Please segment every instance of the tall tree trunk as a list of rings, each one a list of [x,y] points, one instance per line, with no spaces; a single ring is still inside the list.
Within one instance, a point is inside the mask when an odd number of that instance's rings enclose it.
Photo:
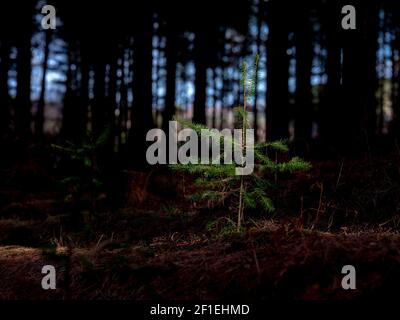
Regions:
[[[154,126],[152,111],[152,43],[153,27],[152,10],[147,2],[143,4],[142,9],[138,15],[136,21],[134,44],[134,65],[133,94],[132,127],[129,134],[128,153],[128,157],[134,165],[142,166],[146,164],[145,156],[147,147],[146,138],[147,131]]]
[[[298,5],[300,6],[295,5],[297,17],[297,23],[295,28],[296,58],[296,92],[295,97],[296,101],[295,108],[295,139],[302,144],[310,139],[312,127],[312,98],[311,73],[313,54],[312,31],[313,31],[310,19],[310,9],[304,4]]]
[[[40,136],[43,134],[44,116],[45,101],[46,85],[46,76],[48,67],[49,47],[51,39],[51,33],[50,29],[45,31],[44,56],[42,69],[41,88],[35,120],[35,135]]]
[[[193,122],[201,124],[206,124],[206,100],[207,78],[207,58],[206,56],[207,44],[205,31],[199,28],[195,36],[194,47],[195,73],[195,95],[193,115]]]
[[[103,57],[98,57],[94,63],[94,85],[93,92],[94,94],[92,110],[92,120],[91,118],[93,134],[96,138],[97,137],[102,134],[105,128],[106,124],[106,101],[105,84],[106,68],[106,64]]]
[[[395,122],[397,117],[396,113],[397,113],[396,107],[397,107],[398,96],[397,83],[399,75],[397,71],[398,69],[396,58],[398,56],[399,52],[397,51],[396,44],[396,34],[394,31],[394,38],[391,42],[391,46],[392,50],[391,55],[392,73],[391,82],[391,97],[393,113],[393,122]],[[393,136],[394,132],[388,132]],[[391,123],[394,124],[395,127],[395,123]]]
[[[321,112],[320,135],[323,142],[328,148],[337,147],[337,136],[339,129],[340,118],[346,115],[342,114],[338,110],[340,103],[341,67],[341,46],[339,38],[340,28],[341,10],[340,3],[335,0],[329,0],[324,8],[323,21],[327,24],[323,25],[326,31],[326,38],[327,58],[326,65],[327,83],[326,88],[321,105]]]
[[[261,0],[258,1],[257,12],[257,33],[256,42],[257,54],[260,55],[261,53],[262,40],[261,42],[262,25],[264,12],[264,2]],[[258,132],[259,130],[259,123],[258,125],[259,120],[258,111],[258,85],[259,81],[258,72],[257,72],[254,85],[255,85],[254,96],[254,126],[255,138],[257,142],[259,138]]]
[[[377,76],[377,57],[378,45],[379,23],[379,4],[375,2],[368,2],[364,4],[366,7],[363,12],[364,18],[362,27],[363,47],[364,58],[363,62],[365,66],[361,75],[365,82],[365,85],[360,89],[364,115],[362,124],[364,129],[363,132],[363,137],[364,143],[368,152],[370,151],[370,145],[376,133],[377,107],[377,101],[376,94],[378,90],[379,82]]]
[[[396,61],[395,64],[397,72],[397,77],[394,78],[395,87],[396,91],[395,95],[396,95],[395,103],[393,107],[394,113],[394,134],[397,140],[399,140],[400,136],[400,61]],[[398,54],[400,54],[400,32],[396,32],[395,36],[395,40],[393,45],[395,49],[396,49]]]
[[[374,5],[358,0],[354,2],[357,8],[357,30],[342,30],[341,35],[343,40],[342,93],[342,102],[339,107],[339,111],[343,116],[338,132],[340,144],[345,152],[354,152],[354,150],[365,151],[369,146],[369,140],[374,122],[375,105],[376,79],[375,69],[376,65],[376,31],[377,11]]]
[[[268,23],[269,29],[267,61],[267,82],[266,113],[267,129],[266,140],[272,140],[288,138],[288,130],[289,118],[288,114],[289,100],[288,84],[289,66],[289,61],[287,53],[288,45],[288,34],[286,16],[287,2],[282,0],[270,0],[268,4]]]
[[[122,48],[122,54],[121,52],[122,60],[121,65],[120,88],[119,87],[121,97],[119,107],[120,113],[118,119],[119,126],[120,132],[118,138],[120,141],[120,149],[121,145],[126,143],[127,132],[128,110],[128,86],[130,85],[127,80],[129,78],[130,68],[126,74],[125,61],[130,61],[130,52],[127,58],[125,54],[124,48]]]
[[[77,113],[78,115],[78,125],[76,129],[76,138],[80,139],[86,134],[88,122],[89,93],[89,72],[90,74],[89,59],[87,49],[84,44],[81,44],[80,53],[81,51],[80,68],[81,76],[79,90],[79,100]]]
[[[211,127],[213,128],[217,128],[217,124],[218,112],[217,106],[219,98],[219,95],[217,83],[218,76],[217,74],[216,67],[213,71],[213,104],[212,123]]]
[[[10,123],[10,100],[8,84],[8,73],[10,66],[10,47],[8,41],[3,36],[0,45],[0,139],[2,139],[9,133]]]
[[[221,103],[220,118],[219,129],[223,129],[224,125],[225,125],[225,121],[223,121],[227,119],[227,109],[228,109],[226,105],[226,95],[228,84],[227,73],[225,67],[222,67],[221,72],[222,89],[221,90]]]
[[[175,29],[171,25],[167,25],[167,33],[166,56],[166,73],[167,71],[166,80],[166,90],[165,107],[162,118],[162,128],[166,133],[168,129],[168,122],[172,119],[175,114],[175,104],[176,82],[176,75],[177,53],[177,37]],[[172,24],[172,22],[169,23]]]
[[[108,81],[107,85],[108,89],[105,100],[105,126],[109,128],[109,135],[107,143],[106,153],[108,158],[112,157],[114,153],[115,148],[115,138],[117,134],[116,121],[115,111],[116,109],[116,102],[117,86],[118,52],[116,49],[117,45],[113,44],[116,46],[111,48],[110,60],[108,76]]]
[[[30,124],[31,126],[31,47],[31,41],[33,25],[33,19],[34,1],[29,0],[27,6],[19,13],[19,28],[17,34],[17,93],[15,103],[15,128],[18,135],[25,138],[31,131]]]
[[[79,51],[80,55],[80,59],[78,62],[76,57],[77,49],[75,43],[70,43],[68,50],[68,68],[66,84],[67,91],[65,95],[63,113],[63,121],[61,133],[64,139],[77,142],[81,142],[86,133],[88,117],[89,95],[89,91],[88,87],[89,83],[89,63],[86,48],[82,42],[80,45]],[[72,69],[72,65],[75,65],[79,63],[81,76],[79,82],[78,89],[74,90],[74,85],[77,81],[77,75]]]

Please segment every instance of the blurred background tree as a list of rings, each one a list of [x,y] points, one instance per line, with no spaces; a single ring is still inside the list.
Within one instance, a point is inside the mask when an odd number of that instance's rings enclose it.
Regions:
[[[250,61],[257,52],[260,56],[260,70],[256,80],[256,93],[250,104],[251,121],[259,140],[290,139],[295,152],[307,156],[334,157],[347,154],[367,154],[381,150],[383,145],[393,146],[399,132],[399,24],[399,4],[393,0],[367,1],[354,0],[350,1],[318,0],[303,2],[286,0],[192,1],[121,1],[99,4],[57,0],[52,3],[40,0],[31,0],[22,2],[5,2],[0,29],[0,126],[2,141],[10,143],[16,139],[24,143],[40,143],[49,139],[82,140],[88,129],[97,137],[107,128],[111,129],[109,153],[127,158],[129,164],[144,165],[145,135],[151,127],[167,127],[168,122],[176,115],[213,127],[233,127],[232,109],[241,103],[239,64],[241,60]],[[55,5],[57,12],[57,29],[45,31],[40,28],[41,8],[46,4]],[[341,30],[341,7],[347,4],[355,5],[357,15],[357,30]]]

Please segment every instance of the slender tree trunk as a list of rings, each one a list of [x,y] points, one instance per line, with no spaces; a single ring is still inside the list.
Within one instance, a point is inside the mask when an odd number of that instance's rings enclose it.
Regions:
[[[128,131],[127,132],[128,110],[128,87],[129,85],[128,80],[130,71],[129,69],[127,74],[125,69],[124,64],[126,57],[123,49],[122,57],[123,55],[121,70],[122,68],[121,76],[121,80],[120,95],[121,93],[120,108],[119,122],[120,132],[119,139],[121,140],[121,144],[125,144]],[[130,58],[130,54],[127,59],[129,62]]]
[[[259,2],[257,8],[257,35],[256,42],[257,54],[260,55],[261,53],[261,48],[262,44],[261,40],[262,26],[264,10],[264,5],[262,0],[259,0]],[[258,141],[259,137],[258,133],[259,129],[258,108],[258,85],[259,81],[258,76],[258,71],[255,78],[254,105],[254,124],[255,140]]]
[[[288,131],[289,117],[288,113],[289,101],[288,83],[289,67],[289,61],[287,53],[288,45],[288,34],[286,16],[287,2],[283,0],[270,0],[268,8],[268,24],[269,28],[267,64],[267,83],[266,112],[267,130],[266,139],[269,140],[283,139],[288,137]]]
[[[21,12],[19,16],[19,26],[17,38],[17,92],[14,109],[15,111],[15,128],[18,135],[25,138],[31,131],[30,124],[31,126],[31,41],[33,25],[33,19],[34,1],[29,1],[25,8]]]
[[[339,129],[340,118],[345,116],[338,111],[340,103],[341,67],[341,46],[339,38],[340,28],[340,23],[337,22],[341,19],[340,11],[341,13],[340,3],[334,0],[328,1],[324,10],[324,27],[326,31],[326,40],[327,56],[326,67],[327,81],[326,90],[323,97],[321,107],[321,116],[320,131],[321,139],[328,148],[337,147],[337,137]]]
[[[10,66],[10,47],[8,41],[3,37],[0,44],[0,139],[5,137],[5,135],[9,133],[10,125],[10,100],[8,84],[8,73]]]
[[[400,61],[397,61],[395,65],[396,65],[397,73],[397,77],[394,79],[396,91],[396,99],[395,103],[393,107],[394,111],[394,122],[395,120],[394,127],[394,134],[397,139],[399,139],[400,137]],[[400,53],[400,33],[396,31],[396,39],[394,45],[399,55]]]
[[[389,133],[397,139],[399,131],[399,94],[400,72],[399,63],[396,59],[400,53],[399,48],[399,44],[400,40],[398,31],[394,31],[394,38],[391,43],[392,51],[391,59],[392,61],[392,100],[393,116],[392,131]]]
[[[89,65],[87,47],[81,42],[79,50],[80,55],[80,59],[78,62],[76,56],[78,50],[74,43],[70,43],[70,46],[68,50],[68,62],[69,66],[68,68],[66,86],[67,90],[65,95],[63,113],[62,135],[64,139],[77,142],[81,142],[87,131],[88,119],[89,93],[89,73],[90,69]],[[72,67],[73,64],[79,64],[80,68],[80,79],[78,89],[74,90],[74,85],[77,81],[77,75],[73,72]]]
[[[51,30],[45,30],[44,57],[42,71],[41,88],[35,120],[35,135],[40,136],[43,134],[44,116],[45,101],[46,85],[46,76],[48,67],[49,47],[51,40]]]
[[[375,137],[377,111],[377,104],[376,93],[378,90],[378,83],[376,70],[377,62],[378,38],[379,12],[378,3],[374,2],[362,2],[363,7],[361,12],[362,16],[361,33],[362,50],[361,55],[361,63],[360,84],[359,93],[362,106],[361,110],[362,114],[361,121],[361,145],[362,151],[366,152],[370,157],[372,143]]]
[[[295,139],[301,144],[305,143],[311,138],[312,122],[312,98],[311,73],[313,54],[312,31],[312,27],[310,19],[310,10],[304,3],[298,6],[296,4],[297,24],[295,28],[296,58],[296,89],[295,120]]]
[[[136,31],[134,39],[134,65],[133,94],[132,127],[129,134],[129,150],[128,156],[134,165],[142,166],[147,163],[145,157],[147,147],[146,136],[148,130],[154,127],[152,111],[152,44],[153,26],[152,11],[148,3],[143,3],[142,9],[138,15],[136,21]]]
[[[70,44],[68,48],[68,67],[66,75],[66,80],[65,84],[66,90],[63,103],[63,113],[61,134],[63,139],[70,140],[74,140],[74,135],[73,120],[74,116],[73,114],[75,102],[74,97],[74,93],[72,89],[73,77],[72,67],[74,56],[71,48],[72,44]]]
[[[115,147],[115,138],[117,134],[116,121],[115,110],[116,112],[116,105],[117,83],[117,73],[118,65],[117,67],[118,59],[118,51],[114,48],[118,45],[114,44],[114,46],[111,51],[109,68],[108,79],[108,90],[106,98],[106,110],[105,114],[106,118],[106,122],[105,126],[109,128],[110,135],[107,142],[107,156],[111,158],[114,153]]]
[[[395,46],[396,44],[394,39],[391,43],[392,52],[391,53],[392,74],[391,81],[391,96],[392,106],[394,114],[395,116],[398,96],[397,85],[397,75],[398,77],[397,70],[397,66],[396,57],[398,53]]]
[[[212,119],[212,123],[211,127],[213,128],[217,128],[217,123],[218,111],[217,106],[219,98],[219,95],[217,83],[218,76],[215,68],[213,71],[213,108]]]
[[[94,63],[94,89],[93,87],[94,96],[92,108],[92,120],[91,118],[93,134],[96,138],[103,133],[106,125],[106,107],[107,109],[105,98],[106,100],[105,87],[106,65],[103,57],[98,57]]]
[[[372,134],[371,125],[372,127],[374,122],[375,100],[375,94],[376,90],[375,83],[376,76],[375,72],[376,62],[376,24],[378,12],[374,6],[359,0],[355,2],[359,9],[357,12],[357,30],[342,30],[341,34],[343,41],[342,94],[342,102],[339,107],[342,114],[345,115],[341,120],[339,133],[339,140],[344,152],[365,151],[369,146],[369,138]]]
[[[165,107],[162,118],[162,128],[166,133],[168,129],[168,122],[172,119],[175,114],[175,105],[176,83],[176,75],[177,53],[177,37],[176,32],[172,26],[167,25],[167,33],[166,56],[166,70],[167,74],[166,79],[166,90]]]
[[[223,67],[221,71],[222,88],[221,93],[221,103],[220,120],[220,124],[219,128],[222,129],[223,129],[225,122],[224,124],[224,120],[226,119],[226,112],[227,108],[225,104],[226,102],[226,97],[225,97],[227,90],[228,82],[225,68]]]
[[[78,117],[77,138],[82,138],[86,134],[88,122],[89,93],[89,75],[90,71],[89,64],[86,47],[82,43],[80,48],[81,54],[80,66],[81,76],[80,84],[79,89],[79,110],[77,110]]]
[[[195,95],[193,115],[193,122],[201,124],[206,124],[206,100],[207,78],[207,63],[206,52],[207,48],[206,35],[204,30],[199,29],[195,36],[194,50],[195,68]]]

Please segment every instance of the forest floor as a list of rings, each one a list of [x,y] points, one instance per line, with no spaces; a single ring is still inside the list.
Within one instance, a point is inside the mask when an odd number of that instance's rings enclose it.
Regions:
[[[246,230],[238,234],[229,218],[234,219],[235,212],[224,206],[210,208],[205,201],[195,202],[186,199],[194,187],[188,178],[162,172],[149,178],[143,173],[129,172],[128,191],[123,194],[123,204],[116,207],[107,204],[108,194],[100,194],[96,199],[95,209],[83,206],[80,223],[71,222],[71,205],[66,203],[66,193],[57,186],[58,177],[51,163],[33,155],[25,156],[23,161],[11,161],[7,170],[1,171],[0,202],[0,299],[180,299],[215,299],[226,298],[250,300],[271,299],[349,299],[390,297],[400,284],[400,161],[396,154],[364,160],[312,161],[313,168],[308,172],[278,178],[279,187],[271,196],[277,205],[277,211],[272,215],[262,215],[255,211],[246,213]],[[57,289],[45,291],[41,287],[43,265],[54,265],[57,271]],[[341,284],[343,276],[341,272],[344,265],[354,265],[357,271],[357,290],[343,290]]]

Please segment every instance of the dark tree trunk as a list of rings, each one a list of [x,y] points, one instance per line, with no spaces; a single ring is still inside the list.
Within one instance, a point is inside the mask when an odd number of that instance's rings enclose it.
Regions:
[[[128,113],[128,86],[131,85],[127,83],[127,78],[129,77],[130,69],[127,75],[124,64],[126,58],[125,55],[124,50],[122,47],[121,57],[122,55],[121,71],[121,75],[119,79],[120,83],[120,87],[119,89],[121,97],[119,107],[118,127],[120,131],[118,135],[118,139],[120,140],[120,148],[121,144],[126,142],[127,129]],[[127,59],[129,63],[130,58],[130,54]]]
[[[398,34],[394,33],[394,38],[391,43],[392,50],[391,55],[392,70],[391,85],[391,96],[393,112],[393,121],[396,122],[396,118],[398,118],[397,112],[398,112],[397,108],[398,96],[397,83],[399,75],[397,72],[398,67],[397,64],[396,57],[397,57],[399,53],[396,47],[396,39],[397,35]],[[393,136],[394,132],[388,132]],[[396,126],[395,123],[394,126]]]
[[[392,80],[394,80],[395,90],[395,94],[396,98],[393,106],[394,112],[394,135],[398,141],[399,137],[400,139],[400,63],[398,60],[395,64],[396,70],[397,72],[396,77]],[[396,32],[394,44],[393,45],[399,55],[400,53],[400,33]]]
[[[311,75],[312,62],[313,56],[312,27],[310,19],[310,10],[306,5],[302,4],[298,6],[295,6],[296,10],[297,23],[295,27],[296,59],[296,92],[295,97],[296,101],[295,106],[295,139],[301,144],[308,141],[311,137],[312,123],[312,98]]]
[[[194,48],[195,72],[195,95],[193,115],[193,122],[201,124],[206,124],[206,100],[207,78],[207,59],[206,54],[207,46],[206,35],[204,30],[199,29],[195,36]]]
[[[378,3],[372,2],[364,3],[366,6],[364,13],[363,11],[364,17],[362,28],[363,46],[364,57],[363,62],[365,66],[361,75],[365,82],[365,86],[360,89],[362,102],[364,107],[362,112],[365,114],[362,124],[364,128],[364,141],[367,151],[370,152],[370,145],[376,133],[377,107],[377,101],[376,94],[378,90],[379,82],[378,82],[376,69],[377,65],[378,38],[379,28],[379,8]]]
[[[268,8],[268,24],[269,28],[267,64],[267,83],[266,112],[267,130],[266,139],[269,140],[283,139],[288,137],[288,128],[289,118],[288,114],[289,100],[288,84],[289,66],[289,61],[287,53],[288,45],[288,34],[286,17],[287,2],[280,0],[270,0]]]
[[[260,55],[261,53],[261,48],[262,44],[261,40],[262,26],[264,11],[264,5],[263,1],[259,0],[259,2],[257,8],[257,33],[256,42],[257,54]],[[259,128],[258,121],[259,123],[258,117],[259,119],[258,112],[258,82],[259,84],[258,76],[258,72],[257,72],[254,85],[255,85],[254,98],[254,126],[255,138],[257,142],[259,138],[258,132]]]
[[[334,0],[329,0],[325,8],[323,17],[325,22],[326,38],[327,58],[326,65],[327,83],[325,92],[323,97],[320,115],[321,119],[320,126],[320,135],[322,140],[327,147],[337,147],[336,143],[339,127],[340,120],[343,115],[338,110],[340,102],[339,96],[340,94],[341,68],[341,45],[339,39],[341,13],[340,3]]]
[[[68,68],[66,85],[67,89],[64,102],[63,116],[62,135],[64,139],[80,142],[86,133],[88,117],[89,93],[88,87],[89,81],[89,63],[85,46],[82,43],[80,49],[80,61],[78,62],[76,58],[76,46],[71,43],[68,51],[69,61],[69,68]],[[79,64],[81,77],[77,91],[73,89],[74,85],[77,81],[77,75],[73,72],[72,67],[73,64]]]
[[[355,4],[357,8],[357,30],[342,30],[341,35],[343,40],[342,93],[342,102],[339,106],[338,112],[343,115],[338,132],[339,142],[344,152],[365,151],[369,146],[369,139],[372,135],[374,120],[375,107],[376,77],[375,71],[376,63],[376,24],[378,11],[372,4],[368,4],[363,1],[357,0]]]
[[[106,156],[110,157],[114,154],[115,138],[117,133],[115,112],[116,108],[117,79],[117,63],[118,57],[117,50],[114,50],[114,46],[111,51],[109,69],[108,76],[108,80],[107,87],[108,85],[108,90],[105,101],[105,127],[109,129],[109,134],[106,151],[109,154]]]
[[[79,100],[77,114],[79,118],[77,120],[78,125],[76,129],[76,138],[80,139],[86,134],[88,122],[89,93],[89,75],[90,71],[88,58],[87,53],[85,46],[82,43],[80,48],[81,52],[80,67],[81,77],[79,89]]]
[[[74,99],[74,93],[72,89],[73,75],[72,69],[73,59],[73,54],[71,48],[71,43],[68,49],[68,67],[66,75],[66,83],[65,81],[66,91],[63,103],[63,114],[62,123],[61,136],[66,140],[74,140],[75,136],[74,135],[73,118],[74,120],[74,108],[76,99]]]
[[[226,119],[226,114],[227,108],[225,104],[226,102],[226,95],[228,84],[227,73],[225,67],[223,67],[221,71],[221,79],[222,83],[221,96],[221,101],[220,120],[219,129],[223,129],[225,122],[224,124],[224,120]]]
[[[217,123],[218,111],[217,106],[219,98],[219,95],[217,83],[218,76],[217,75],[216,69],[214,69],[213,72],[213,104],[212,123],[211,127],[213,128],[217,128]]]
[[[8,73],[10,66],[10,47],[8,41],[2,37],[0,45],[0,139],[2,139],[9,133],[10,125],[10,100],[8,84]]]
[[[15,128],[18,135],[23,137],[28,135],[31,131],[30,124],[31,126],[31,97],[30,99],[31,91],[31,41],[33,25],[33,17],[34,1],[28,1],[28,3],[24,9],[19,13],[19,28],[17,34],[17,94],[15,102]]]
[[[103,132],[105,128],[106,124],[106,103],[105,84],[106,68],[106,64],[103,57],[98,57],[94,63],[94,85],[93,92],[94,94],[92,110],[92,119],[91,119],[93,135],[96,137],[100,136]]]
[[[128,153],[128,157],[134,165],[142,166],[146,164],[145,156],[147,147],[146,138],[147,131],[154,126],[152,111],[152,43],[153,27],[152,10],[146,2],[142,8],[136,19],[136,31],[134,39],[134,65],[133,94],[132,127],[129,134]]]
[[[35,135],[40,136],[43,134],[44,116],[45,101],[46,85],[46,76],[48,67],[49,47],[51,40],[51,30],[45,30],[45,35],[44,54],[43,67],[41,83],[41,88],[35,120]]]
[[[167,132],[168,126],[168,122],[172,119],[175,114],[175,104],[176,82],[176,75],[177,53],[177,37],[176,32],[172,26],[167,25],[167,33],[166,56],[166,70],[167,74],[166,79],[166,90],[165,107],[162,118],[162,127],[165,132]]]

